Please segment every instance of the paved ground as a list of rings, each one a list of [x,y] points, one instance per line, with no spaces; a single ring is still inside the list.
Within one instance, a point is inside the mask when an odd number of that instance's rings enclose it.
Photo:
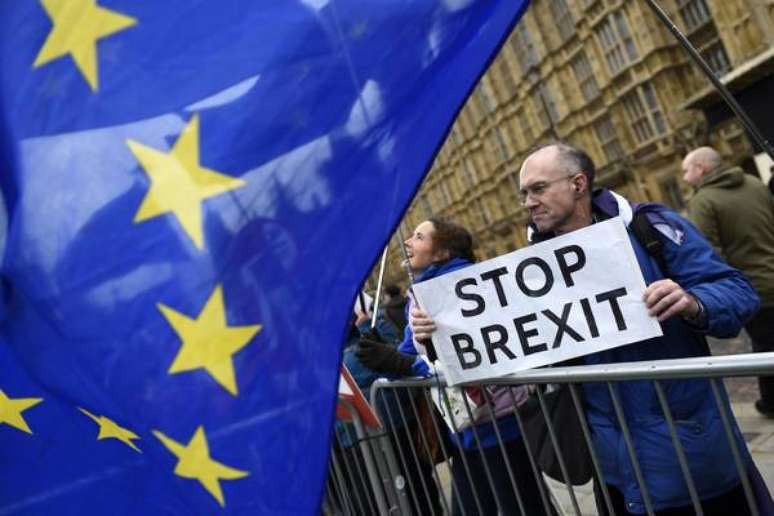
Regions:
[[[755,409],[753,404],[758,397],[757,383],[755,378],[735,378],[726,380],[726,385],[732,401],[732,409],[742,430],[753,457],[770,489],[774,491],[774,420],[762,417]],[[751,352],[747,336],[743,335],[737,339],[725,340],[711,340],[710,344],[713,354],[719,355],[745,353]],[[590,482],[589,485],[573,488],[581,513],[585,516],[593,516],[597,513],[595,506]],[[566,515],[576,514],[572,502],[564,485],[550,481],[555,496]]]

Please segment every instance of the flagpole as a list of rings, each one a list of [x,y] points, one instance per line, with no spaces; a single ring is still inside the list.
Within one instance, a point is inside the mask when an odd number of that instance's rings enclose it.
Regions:
[[[407,290],[415,307],[421,308],[413,290],[414,276],[409,263],[409,259],[405,245],[405,240],[403,237],[400,224],[397,229],[397,233],[400,240],[400,245],[404,258],[405,268],[410,280],[409,286]],[[428,359],[432,362],[435,362],[438,358],[431,337],[420,341],[425,347]]]
[[[758,129],[727,88],[714,73],[706,61],[688,39],[672,21],[656,0],[644,0],[661,22],[667,27],[694,62],[700,68],[747,130],[755,142],[774,160],[774,148]]]
[[[385,248],[382,255],[375,296],[373,313],[371,319],[371,329],[374,329],[376,325],[376,319],[379,306],[382,285],[385,266],[389,245],[389,243]]]
[[[414,302],[418,306],[418,304],[412,288],[415,279],[409,263],[409,259],[405,245],[405,239],[404,239],[400,225],[399,225],[397,229],[397,235],[399,239],[399,246],[402,252],[404,260],[403,264],[409,278],[409,283],[407,291],[409,292]]]

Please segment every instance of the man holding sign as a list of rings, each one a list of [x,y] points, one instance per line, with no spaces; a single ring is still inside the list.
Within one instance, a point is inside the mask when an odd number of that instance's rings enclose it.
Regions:
[[[479,361],[497,373],[504,373],[503,363],[531,362],[528,367],[552,362],[545,358],[553,353],[555,361],[582,354],[587,364],[642,361],[707,355],[709,351],[704,336],[734,337],[758,307],[758,298],[747,279],[720,259],[696,229],[682,217],[664,207],[650,204],[634,206],[622,197],[604,189],[592,193],[595,168],[587,153],[561,143],[539,148],[524,161],[520,173],[520,197],[531,216],[529,253],[505,255],[495,268],[461,278],[455,286],[457,302],[449,300],[446,311],[412,311],[411,324],[418,339],[435,336],[441,356],[458,360],[458,372],[477,370]],[[663,383],[695,484],[706,514],[750,514],[708,380],[676,380]],[[618,392],[655,512],[673,514],[693,514],[691,502],[652,381],[633,381],[620,383]],[[587,415],[596,453],[617,514],[643,514],[646,508],[605,383],[584,385]],[[630,224],[643,215],[662,245],[661,264],[641,245]],[[444,341],[441,319],[453,310],[472,321],[465,331],[452,330],[456,340]],[[511,309],[509,325],[486,314]],[[629,267],[632,257],[644,277],[646,288]],[[661,336],[653,321],[641,316],[645,310],[660,323]],[[747,449],[737,428],[737,441],[741,450]]]

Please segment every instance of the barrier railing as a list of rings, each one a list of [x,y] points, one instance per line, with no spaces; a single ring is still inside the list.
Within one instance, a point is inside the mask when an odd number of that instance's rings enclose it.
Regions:
[[[545,480],[548,470],[565,490],[574,514],[582,514],[576,493],[579,449],[585,444],[599,514],[621,514],[624,493],[615,486],[620,479],[607,479],[601,455],[604,429],[583,394],[593,385],[597,399],[603,390],[609,403],[609,424],[620,434],[641,506],[625,506],[630,512],[654,515],[661,509],[653,496],[654,476],[646,470],[652,458],[642,457],[642,423],[630,400],[631,381],[650,385],[661,414],[659,421],[667,430],[659,453],[672,454],[673,473],[678,473],[687,494],[686,505],[701,516],[721,492],[703,492],[697,468],[686,450],[686,428],[697,435],[704,431],[699,423],[682,420],[684,408],[670,404],[670,390],[687,384],[673,381],[694,379],[692,395],[710,409],[735,470],[728,492],[736,494],[734,516],[762,514],[759,504],[769,496],[738,430],[722,380],[727,377],[771,375],[774,371],[774,352],[716,357],[711,356],[658,361],[537,369],[476,384],[448,387],[442,378],[377,381],[371,386],[370,399],[385,426],[382,430],[365,429],[355,415],[352,426],[339,426],[331,462],[323,512],[333,514],[545,514],[549,516],[563,512]],[[576,435],[568,436],[572,425],[565,424],[569,409],[577,417]],[[557,401],[561,388],[568,408],[559,418]]]

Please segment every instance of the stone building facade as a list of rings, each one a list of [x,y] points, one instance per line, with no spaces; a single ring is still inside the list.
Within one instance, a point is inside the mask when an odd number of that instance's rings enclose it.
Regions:
[[[726,110],[706,79],[643,0],[534,0],[467,101],[400,227],[404,237],[421,221],[433,215],[450,217],[475,232],[479,259],[487,259],[524,246],[527,215],[516,198],[519,166],[531,147],[559,138],[588,150],[598,167],[598,184],[611,187],[634,200],[654,200],[682,210],[689,192],[680,179],[680,162],[687,149],[704,144],[714,145],[730,161],[750,168],[755,150],[741,125]],[[703,55],[718,76],[739,96],[755,89],[754,102],[765,100],[774,67],[774,0],[661,0],[661,5]],[[405,284],[405,274],[399,270],[400,253],[395,240],[390,250],[386,278]],[[761,106],[747,104],[745,108],[761,112]]]

